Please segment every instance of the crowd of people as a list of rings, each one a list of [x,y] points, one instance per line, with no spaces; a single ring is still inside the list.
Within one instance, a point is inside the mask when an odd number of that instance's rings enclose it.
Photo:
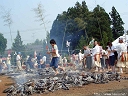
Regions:
[[[127,67],[128,69],[128,55],[127,46],[125,43],[123,38],[119,38],[119,43],[115,46],[111,43],[113,42],[108,42],[106,47],[104,49],[100,44],[100,42],[95,41],[93,37],[93,39],[92,42],[87,45],[83,46],[83,50],[85,51],[80,50],[78,54],[74,53],[67,57],[65,56],[63,57],[60,55],[59,54],[58,48],[55,40],[53,39],[50,40],[50,45],[51,43],[52,50],[48,50],[47,54],[52,54],[49,56],[53,57],[51,58],[50,67],[52,67],[55,72],[55,74],[58,74],[58,68],[64,71],[65,71],[65,67],[71,64],[74,66],[80,65],[81,64],[83,69],[93,70],[93,69],[97,72],[99,72],[110,71],[114,73],[117,72],[121,73],[125,72],[123,71],[128,72]],[[24,62],[24,63],[26,67],[24,68],[28,71],[37,68],[39,69],[47,67],[46,66],[46,56],[42,56],[40,52],[38,55],[34,55],[30,54],[31,55],[27,56]],[[22,64],[21,60],[22,60],[21,52],[18,52],[17,56],[16,57],[16,62],[17,70],[24,70]],[[3,62],[6,63],[6,67],[9,73],[11,69],[11,56],[9,53],[6,59],[6,62]],[[4,65],[2,61],[2,57],[0,57],[0,73],[2,70],[2,65]],[[92,47],[90,48],[89,46],[91,45]],[[61,66],[58,65],[60,64]]]
[[[116,72],[123,73],[124,71],[127,72],[128,70],[127,71],[128,65],[128,58],[127,45],[124,41],[124,38],[119,38],[119,42],[118,44],[114,46],[112,43],[113,42],[108,42],[106,47],[103,49],[101,45],[100,47],[100,43],[96,41],[94,41],[94,47],[90,49],[90,48],[87,47],[89,46],[84,46],[84,59],[83,57],[84,65],[89,69],[95,68],[95,71],[101,72],[104,71],[110,71],[114,73]],[[116,70],[117,69],[119,70]]]
[[[15,59],[16,61],[17,62],[12,62],[17,64],[16,65],[15,68],[14,68],[14,64],[13,64],[12,63],[11,60],[11,56],[9,53],[8,55],[5,59],[4,57],[4,61],[1,55],[0,58],[0,73],[3,71],[7,72],[5,71],[10,72],[14,70],[12,69],[15,69],[17,70],[15,71],[20,71],[24,70],[29,71],[34,69],[37,68],[42,69],[40,68],[45,68],[46,64],[46,56],[41,56],[41,53],[39,53],[39,54],[35,56],[31,54],[29,55],[24,59],[23,60],[21,52],[18,52]],[[24,65],[25,67],[26,68],[23,67]],[[13,65],[13,68],[12,67],[12,66]]]
[[[0,57],[0,73],[4,70],[6,70],[7,69],[9,73],[11,69],[11,55],[9,53],[7,57],[6,60],[3,60],[1,55]]]
[[[46,64],[46,56],[42,56],[40,52],[38,55],[31,55],[33,54],[28,55],[24,61],[25,62],[21,62],[22,59],[21,52],[18,52],[17,57],[16,55],[16,60],[17,70],[21,71],[25,69],[27,71],[34,70],[32,69],[36,69],[39,68],[37,69],[45,68]],[[23,68],[23,65],[25,65],[25,68]]]
[[[68,63],[72,64],[76,66],[80,64],[82,64],[83,69],[88,69],[88,71],[95,70],[97,72],[107,72],[109,71],[113,73],[119,72],[118,73],[128,72],[128,50],[127,45],[124,41],[124,39],[122,36],[121,39],[120,37],[117,45],[113,45],[112,42],[107,42],[107,44],[105,48],[103,48],[100,44],[100,42],[95,41],[93,37],[91,44],[90,42],[91,47],[92,45],[94,46],[90,48],[90,46],[88,45],[83,46],[84,52],[83,50],[83,54],[81,50],[79,50],[81,51],[77,54],[74,53],[70,55],[70,62],[66,62],[68,61],[68,58],[64,57],[63,59],[62,56],[60,60],[62,64],[68,64]]]

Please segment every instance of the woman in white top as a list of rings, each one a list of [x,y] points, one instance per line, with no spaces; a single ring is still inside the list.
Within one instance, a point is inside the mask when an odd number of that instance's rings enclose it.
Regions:
[[[107,45],[108,45],[108,49],[107,50],[109,54],[109,62],[112,69],[112,72],[115,72],[115,54],[114,56],[115,49],[111,42],[108,42]]]

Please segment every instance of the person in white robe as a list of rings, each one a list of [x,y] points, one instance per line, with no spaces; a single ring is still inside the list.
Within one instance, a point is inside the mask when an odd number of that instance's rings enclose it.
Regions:
[[[127,64],[128,59],[127,56],[128,58],[127,53],[127,45],[123,42],[123,38],[119,38],[119,43],[116,47],[116,48],[118,55],[117,67],[119,68],[119,73],[123,73],[123,68],[127,67],[128,69],[128,62]]]
[[[99,46],[97,41],[94,42],[95,47],[91,50],[93,58],[94,58],[94,66],[96,66],[96,70],[94,71],[100,71],[101,66],[100,59],[100,54],[101,56],[100,51],[100,46]]]

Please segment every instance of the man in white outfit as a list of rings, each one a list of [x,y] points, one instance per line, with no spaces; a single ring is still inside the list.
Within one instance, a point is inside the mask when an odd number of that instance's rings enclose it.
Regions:
[[[11,70],[11,55],[9,53],[8,56],[6,60],[7,68],[9,73]]]
[[[46,66],[46,56],[43,56],[42,61],[43,59],[43,63],[42,67],[45,68]]]
[[[21,58],[22,60],[21,56],[21,52],[18,52],[18,56],[17,54],[16,59],[17,69],[21,71],[22,70],[21,63]]]
[[[123,42],[123,38],[119,38],[119,43],[116,47],[116,48],[118,55],[118,59],[117,66],[119,69],[119,73],[123,73],[123,68],[126,67],[127,67],[127,62],[126,64],[127,60],[127,45]]]
[[[100,46],[99,46],[97,41],[94,42],[95,46],[92,50],[92,54],[94,59],[94,65],[96,66],[96,70],[94,71],[100,71],[101,66],[100,59],[100,54],[101,56],[100,51]]]
[[[82,53],[80,49],[80,52],[78,54],[78,58],[79,62],[77,63],[81,64],[82,60]]]

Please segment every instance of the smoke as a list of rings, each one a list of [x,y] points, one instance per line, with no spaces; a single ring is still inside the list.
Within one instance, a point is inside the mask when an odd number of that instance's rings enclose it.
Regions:
[[[77,27],[77,23],[73,20],[71,19],[69,19],[65,21],[59,20],[59,17],[57,17],[57,18],[54,22],[52,26],[52,29],[50,31],[50,39],[54,39],[56,42],[58,46],[59,50],[64,51],[68,50],[67,45],[66,47],[66,43],[67,41],[71,43],[70,44],[69,48],[70,50],[74,50],[77,46],[82,35],[85,37],[85,33],[84,29],[80,29]]]
[[[68,53],[68,47],[70,51],[71,54],[73,50],[75,50],[78,44],[80,39],[83,34],[83,31],[79,31],[81,32],[77,32],[73,34],[71,33],[65,33],[65,38],[63,34],[62,33],[59,37],[55,35],[50,36],[51,38],[49,39],[54,39],[55,40],[57,45],[60,52],[60,53],[64,53],[62,54],[67,53]],[[66,41],[70,42],[70,46],[67,47],[66,43],[68,42]],[[64,37],[64,42],[63,40]]]

